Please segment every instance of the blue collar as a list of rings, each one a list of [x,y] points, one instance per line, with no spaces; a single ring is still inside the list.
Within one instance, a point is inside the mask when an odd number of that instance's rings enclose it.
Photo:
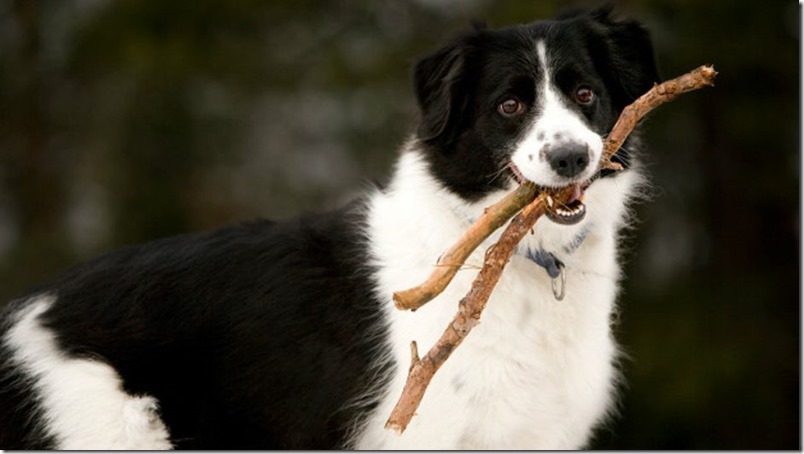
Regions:
[[[527,249],[524,254],[529,259],[546,270],[547,274],[553,279],[557,278],[560,274],[561,270],[564,266],[563,262],[554,255],[553,254],[542,249],[535,250]]]
[[[535,250],[528,248],[521,254],[546,270],[551,279],[555,279],[559,277],[565,264],[552,253],[542,249]],[[581,245],[587,237],[590,232],[584,227],[571,243],[567,244],[563,249],[568,254],[574,253]]]
[[[544,268],[550,277],[552,290],[554,296],[557,301],[562,301],[565,295],[566,281],[566,276],[564,272],[564,266],[563,262],[551,253],[541,249],[535,251],[528,249],[524,255],[538,265]]]

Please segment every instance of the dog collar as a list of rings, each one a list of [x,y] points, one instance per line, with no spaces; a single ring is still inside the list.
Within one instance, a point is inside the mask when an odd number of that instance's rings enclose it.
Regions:
[[[564,263],[552,253],[542,249],[532,249],[528,248],[521,254],[544,269],[551,279],[553,293],[556,300],[561,301],[565,295],[566,277],[564,271],[565,267]],[[573,240],[573,241],[564,247],[564,251],[569,254],[574,253],[582,244],[588,235],[588,230],[584,228]]]
[[[564,270],[565,264],[553,254],[542,249],[535,250],[527,249],[524,255],[538,265],[545,269],[551,280],[553,294],[557,301],[563,300],[565,293],[566,278]]]
[[[527,249],[524,254],[524,256],[543,268],[552,279],[558,278],[564,266],[563,262],[554,255],[553,254],[542,249],[535,250]]]

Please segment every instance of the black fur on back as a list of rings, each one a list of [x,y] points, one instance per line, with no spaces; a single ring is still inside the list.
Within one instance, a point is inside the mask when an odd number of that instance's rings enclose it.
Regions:
[[[60,279],[33,292],[56,294],[57,302],[43,317],[44,325],[56,332],[60,348],[73,357],[99,358],[113,366],[122,376],[127,393],[151,395],[157,399],[175,447],[207,449],[313,449],[341,447],[353,423],[375,403],[360,397],[374,386],[371,377],[383,377],[382,370],[372,370],[383,347],[379,304],[372,292],[359,202],[343,210],[282,223],[255,221],[207,233],[175,237],[117,251],[66,272]],[[27,413],[20,400],[5,401],[12,407],[1,410],[4,430],[19,425],[12,412]],[[7,434],[0,436],[4,448],[35,447]],[[3,381],[16,378],[1,371]]]

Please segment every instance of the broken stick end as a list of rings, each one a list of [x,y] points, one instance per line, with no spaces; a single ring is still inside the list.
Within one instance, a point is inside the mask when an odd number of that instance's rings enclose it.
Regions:
[[[399,423],[395,421],[388,420],[385,425],[385,429],[387,430],[391,430],[396,433],[396,434],[401,436],[404,431],[405,428]]]
[[[419,287],[414,287],[409,289],[395,292],[392,295],[395,307],[400,310],[406,310],[415,311],[422,306],[433,299],[435,296],[432,291],[423,290]]]
[[[411,364],[409,370],[409,374],[412,373],[413,369],[418,366],[421,361],[418,351],[418,347],[416,341],[412,341],[410,346],[411,354]]]
[[[601,166],[602,169],[609,169],[615,171],[615,172],[619,172],[624,170],[624,168],[621,164],[608,160],[606,160]]]
[[[700,68],[700,74],[704,77],[706,85],[714,86],[714,81],[715,77],[719,74],[714,68],[714,66],[710,64],[711,65],[705,65]]]
[[[413,294],[414,289],[407,290],[399,291],[393,293],[392,297],[396,308],[400,310],[409,310],[414,311],[420,306],[416,304],[417,302],[417,295]]]
[[[402,310],[406,309],[406,307],[404,299],[402,292],[393,292],[392,297],[393,301],[396,308]]]

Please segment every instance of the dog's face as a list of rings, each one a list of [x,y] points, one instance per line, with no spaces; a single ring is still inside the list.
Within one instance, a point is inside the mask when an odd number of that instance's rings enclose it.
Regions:
[[[598,174],[603,138],[610,130],[622,109],[658,81],[652,47],[647,33],[637,22],[613,20],[608,9],[553,20],[495,30],[478,29],[457,38],[452,43],[419,61],[415,69],[415,88],[421,112],[421,120],[417,134],[425,149],[431,172],[448,188],[466,200],[475,201],[496,190],[507,190],[519,180],[526,179],[542,186],[559,187],[575,184],[582,187]],[[616,159],[627,167],[630,158],[621,150]]]

